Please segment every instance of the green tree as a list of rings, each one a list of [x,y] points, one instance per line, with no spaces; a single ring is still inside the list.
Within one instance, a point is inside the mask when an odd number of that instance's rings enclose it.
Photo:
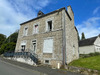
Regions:
[[[0,50],[0,54],[2,54],[6,52],[14,52],[16,45],[18,35],[18,31],[15,32],[8,37],[1,46]]]
[[[15,50],[16,43],[12,42],[8,43],[2,45],[0,50],[0,54],[3,54],[5,52],[14,52]]]
[[[81,37],[81,40],[84,40],[85,39],[85,35],[83,31]]]
[[[18,32],[19,31],[15,32],[8,37],[5,41],[4,43],[8,43],[12,42],[16,43],[17,42]]]
[[[6,40],[6,36],[4,34],[0,34],[0,49],[1,47],[1,46],[4,42]]]
[[[78,32],[78,41],[80,41],[80,37]]]

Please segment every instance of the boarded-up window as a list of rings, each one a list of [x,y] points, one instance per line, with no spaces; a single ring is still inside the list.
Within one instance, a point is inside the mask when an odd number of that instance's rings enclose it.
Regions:
[[[52,53],[53,51],[53,39],[48,39],[44,40],[43,54],[44,53]]]

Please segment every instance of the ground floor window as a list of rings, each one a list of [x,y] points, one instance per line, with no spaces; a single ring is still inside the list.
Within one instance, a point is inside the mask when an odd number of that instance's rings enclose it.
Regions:
[[[49,64],[49,60],[45,60],[45,64]]]
[[[43,53],[53,53],[53,39],[46,39],[44,40]]]
[[[26,47],[26,41],[25,40],[21,42],[21,51],[25,51]]]
[[[32,50],[35,54],[36,50],[36,40],[33,40],[32,43]]]
[[[20,49],[23,51],[25,51],[25,45],[21,45],[22,48]]]

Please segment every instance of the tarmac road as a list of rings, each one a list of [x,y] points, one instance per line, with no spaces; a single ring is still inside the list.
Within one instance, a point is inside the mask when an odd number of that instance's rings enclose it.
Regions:
[[[13,65],[9,63],[5,62],[1,60],[0,61],[0,75],[44,75],[39,72],[35,71],[34,71],[30,69],[26,69],[18,66]]]
[[[56,69],[53,69],[49,67],[45,66],[41,66],[37,67],[33,66],[23,63],[18,62],[16,61],[5,59],[2,57],[0,57],[0,75],[82,75],[82,74],[70,72],[68,71],[64,71]]]

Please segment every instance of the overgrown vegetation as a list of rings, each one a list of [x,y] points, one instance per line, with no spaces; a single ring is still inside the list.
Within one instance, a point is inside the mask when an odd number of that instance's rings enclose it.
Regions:
[[[18,31],[15,32],[8,37],[9,38],[3,37],[5,38],[0,38],[1,41],[2,39],[2,43],[0,40],[1,43],[0,44],[0,54],[2,54],[6,52],[14,52],[17,40],[18,35]],[[4,35],[3,34],[3,36],[4,36]]]
[[[4,34],[0,34],[0,48],[1,46],[4,42],[6,40],[6,36]]]
[[[91,69],[100,70],[100,60],[99,62],[100,58],[100,53],[95,52],[97,53],[93,53],[87,54],[85,56],[85,54],[81,56],[81,58],[70,63],[69,65],[72,66],[80,67],[87,68]]]
[[[0,50],[0,54],[3,54],[5,52],[14,52],[16,44],[17,43],[11,42],[9,43],[7,43],[2,45]]]

